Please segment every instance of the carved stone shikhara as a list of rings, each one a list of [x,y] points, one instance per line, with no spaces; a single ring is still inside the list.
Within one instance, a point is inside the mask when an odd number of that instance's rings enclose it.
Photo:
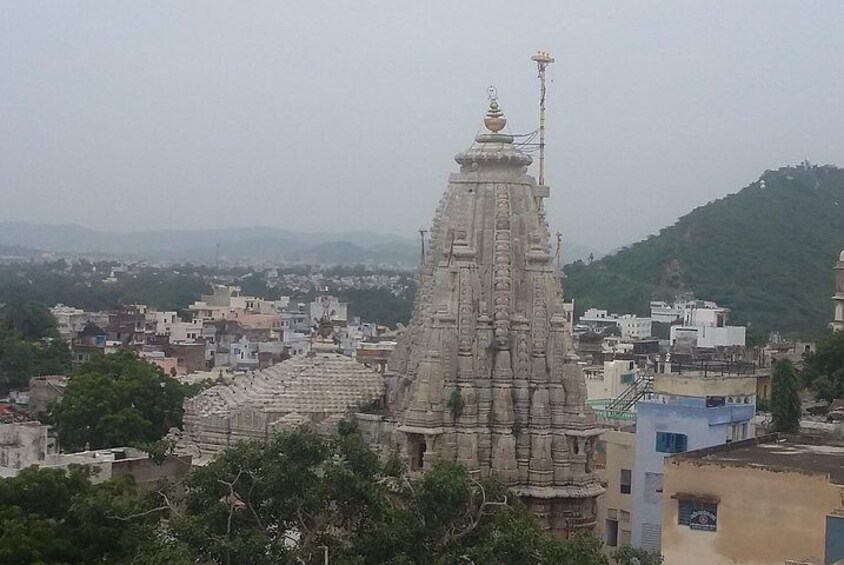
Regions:
[[[400,391],[391,393],[391,410],[399,422],[393,440],[412,472],[423,472],[437,461],[457,461],[479,476],[494,475],[525,499],[544,526],[562,535],[594,526],[596,497],[604,491],[592,470],[598,430],[592,410],[586,405],[585,384],[569,343],[560,279],[552,263],[548,228],[542,207],[543,192],[526,170],[533,160],[514,145],[514,137],[500,132],[498,125],[503,116],[496,103],[486,117],[497,129],[478,135],[470,148],[455,157],[461,171],[450,176],[449,186],[436,211],[424,260],[420,269],[419,291],[411,319],[388,363],[386,376]]]

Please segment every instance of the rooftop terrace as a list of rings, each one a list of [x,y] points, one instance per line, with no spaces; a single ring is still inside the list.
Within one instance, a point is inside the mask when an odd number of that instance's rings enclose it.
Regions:
[[[779,434],[770,434],[764,436],[689,452],[674,457],[682,460],[686,459],[713,464],[785,471],[794,471],[807,473],[828,475],[833,484],[844,485],[844,442],[832,440],[822,442],[818,437],[786,436]]]

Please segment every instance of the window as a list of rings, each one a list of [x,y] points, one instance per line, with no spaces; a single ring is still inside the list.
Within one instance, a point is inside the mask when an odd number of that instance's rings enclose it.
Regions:
[[[661,551],[661,523],[643,523],[641,533],[641,548],[652,551]]]
[[[631,530],[621,530],[620,540],[621,546],[628,546],[632,544],[632,539]]]
[[[630,521],[630,514],[628,511],[620,510],[619,513],[619,518],[621,522],[629,523]]]
[[[687,449],[687,436],[684,434],[665,432],[657,432],[656,437],[656,451],[663,453],[684,453]]]
[[[631,470],[627,469],[621,469],[620,474],[620,494],[631,494],[632,476]]]
[[[616,547],[618,544],[618,522],[615,520],[606,519],[606,542],[607,546],[612,547]]]
[[[709,503],[688,499],[680,499],[678,502],[678,524],[689,526],[691,530],[716,531],[717,527],[717,504]]]
[[[844,517],[836,514],[831,514],[826,516],[825,541],[825,554],[827,563],[836,563],[840,560],[844,559]]]

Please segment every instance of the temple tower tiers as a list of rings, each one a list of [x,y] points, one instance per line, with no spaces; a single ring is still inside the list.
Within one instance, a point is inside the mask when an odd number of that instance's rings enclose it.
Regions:
[[[586,400],[585,383],[570,347],[561,286],[551,258],[549,232],[541,203],[548,191],[526,173],[532,159],[513,145],[513,136],[501,132],[507,122],[497,102],[493,99],[484,121],[486,129],[467,150],[455,156],[461,170],[449,176],[449,184],[435,214],[420,275],[420,284],[412,319],[388,362],[387,377],[406,386],[404,392],[391,395],[399,419],[396,440],[411,472],[422,472],[439,460],[456,461],[480,476],[495,475],[524,498],[544,526],[562,535],[595,525],[595,500],[603,491],[592,469],[599,430]]]
[[[834,309],[834,316],[831,325],[833,331],[844,331],[844,250],[842,250],[839,256],[838,261],[835,267],[835,293],[833,297]]]

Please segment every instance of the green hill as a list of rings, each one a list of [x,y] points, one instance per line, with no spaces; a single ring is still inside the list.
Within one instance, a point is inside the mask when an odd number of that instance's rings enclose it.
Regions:
[[[651,299],[672,299],[680,293],[692,292],[696,298],[712,300],[733,310],[733,320],[766,332],[776,330],[788,333],[823,333],[832,315],[833,265],[844,244],[844,168],[805,165],[765,172],[758,181],[736,193],[697,208],[657,234],[591,264],[576,262],[566,267],[566,294],[575,299],[578,312],[593,306],[619,312],[647,314]]]

